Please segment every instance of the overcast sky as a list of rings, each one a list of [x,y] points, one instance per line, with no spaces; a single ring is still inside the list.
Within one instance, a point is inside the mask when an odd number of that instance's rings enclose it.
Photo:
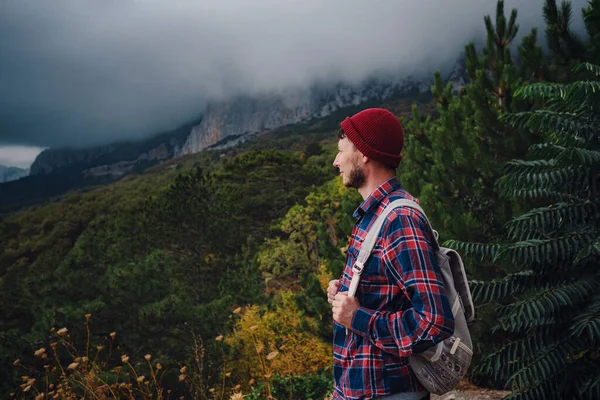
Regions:
[[[27,165],[26,159],[44,147],[81,146],[105,143],[125,138],[138,138],[168,129],[197,118],[208,100],[226,98],[235,94],[277,90],[287,86],[306,85],[317,79],[359,80],[376,70],[394,70],[407,74],[439,68],[457,56],[467,42],[483,33],[483,15],[495,15],[496,0],[137,0],[0,0],[0,164]],[[543,0],[506,0],[507,13],[518,4],[520,33],[527,34],[533,25],[541,26]],[[581,9],[588,1],[573,0],[576,26],[581,26]],[[26,146],[18,151],[9,145]],[[542,27],[539,39],[544,42]]]

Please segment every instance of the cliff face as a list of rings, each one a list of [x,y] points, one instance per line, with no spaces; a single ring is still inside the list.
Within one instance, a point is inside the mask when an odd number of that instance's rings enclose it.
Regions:
[[[358,85],[339,84],[330,86],[314,86],[308,89],[289,90],[284,93],[270,95],[266,94],[252,97],[240,96],[230,101],[209,104],[205,112],[202,122],[192,128],[190,134],[178,155],[199,152],[210,147],[226,147],[250,138],[262,132],[286,125],[326,116],[338,109],[359,104],[371,100],[384,100],[401,95],[415,95],[429,91],[432,82],[414,80],[409,78],[395,81],[370,80]]]

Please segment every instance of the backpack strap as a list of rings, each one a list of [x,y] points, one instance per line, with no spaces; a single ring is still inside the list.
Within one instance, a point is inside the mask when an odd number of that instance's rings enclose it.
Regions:
[[[437,242],[438,236],[438,232],[433,229],[423,210],[416,202],[406,199],[400,199],[394,201],[387,205],[379,216],[375,220],[362,244],[358,255],[354,265],[352,268],[353,274],[348,293],[348,297],[353,297],[357,289],[365,264],[371,253],[378,235],[388,215],[396,208],[406,206],[420,211],[426,220],[429,227],[433,233],[433,239],[435,246],[439,247]]]
[[[438,248],[440,247],[438,242],[439,238],[439,234],[432,226],[426,214],[420,205],[413,201],[406,199],[401,199],[394,202],[395,203],[397,202],[399,206],[404,206],[412,208],[418,210],[422,214],[425,219],[427,223],[428,227],[433,235],[433,244]]]

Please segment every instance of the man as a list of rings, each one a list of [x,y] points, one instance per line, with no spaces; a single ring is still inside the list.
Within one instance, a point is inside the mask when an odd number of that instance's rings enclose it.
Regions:
[[[435,256],[430,233],[426,220],[419,211],[402,206],[389,214],[378,236],[369,260],[365,265],[355,297],[348,297],[347,293],[352,277],[352,267],[358,255],[362,242],[375,219],[390,202],[402,198],[418,201],[401,187],[396,175],[403,143],[403,131],[398,119],[387,110],[374,108],[364,110],[342,122],[338,145],[338,153],[333,164],[339,171],[345,186],[358,189],[364,200],[353,216],[358,219],[350,239],[344,271],[340,279],[330,281],[328,289],[328,300],[332,305],[334,324],[334,399],[383,399],[406,400],[428,399],[429,395],[415,377],[408,364],[408,356],[421,352],[452,335],[454,328],[454,321]]]

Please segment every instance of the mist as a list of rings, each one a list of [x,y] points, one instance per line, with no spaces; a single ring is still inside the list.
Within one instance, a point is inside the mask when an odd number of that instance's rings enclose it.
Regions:
[[[376,1],[318,0],[201,0],[100,0],[0,0],[0,146],[14,145],[44,147],[83,146],[107,143],[117,140],[142,138],[196,119],[209,101],[226,99],[232,96],[307,86],[316,81],[358,81],[377,71],[410,75],[427,74],[454,62],[466,43],[484,37],[484,15],[495,15],[496,0],[382,0]],[[545,43],[542,9],[543,1],[513,1],[505,1],[506,15],[514,7],[518,8],[521,37],[538,25],[538,42]],[[581,9],[588,1],[577,0],[573,2],[575,30],[581,30]]]

